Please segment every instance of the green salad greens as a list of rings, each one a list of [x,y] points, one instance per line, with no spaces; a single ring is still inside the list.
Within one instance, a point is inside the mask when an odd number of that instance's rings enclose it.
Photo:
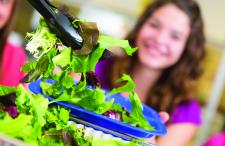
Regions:
[[[53,85],[43,82],[41,83],[41,87],[44,94],[52,97],[57,98],[52,102],[61,101],[65,101],[97,113],[102,114],[110,110],[116,110],[117,112],[124,113],[123,110],[113,105],[113,100],[106,102],[105,99],[106,97],[103,90],[101,90],[99,86],[94,89],[85,88],[87,84],[86,77],[86,72],[94,71],[95,67],[99,60],[103,55],[105,49],[110,48],[116,46],[123,48],[128,55],[132,55],[136,50],[136,48],[131,48],[127,40],[121,40],[107,36],[102,35],[98,35],[96,42],[95,48],[91,48],[92,51],[87,55],[77,55],[71,48],[64,45],[57,36],[52,34],[52,33],[42,18],[40,24],[36,32],[28,35],[30,40],[27,45],[27,49],[37,57],[37,61],[26,64],[22,69],[24,72],[28,73],[27,80],[29,82],[36,80],[41,76],[42,79],[52,79],[56,81]],[[142,105],[138,97],[134,92],[135,85],[129,75],[125,75],[117,82],[127,81],[127,84],[117,89],[113,89],[110,93],[110,95],[122,92],[128,92],[130,96],[130,100],[133,107],[130,116],[126,116],[126,114],[123,114],[123,119],[125,119],[123,122],[132,124],[148,130],[153,130],[153,127],[150,126],[144,117],[142,113]],[[80,32],[82,37],[86,33],[85,29],[87,29],[91,26],[93,26],[93,21],[90,25],[89,22],[76,21],[72,24],[76,25],[73,27],[82,27]],[[74,84],[74,79],[70,76],[70,72],[81,73],[84,79],[80,81],[76,84]],[[86,38],[88,39],[95,35],[96,31],[92,31],[95,33],[86,34],[86,37],[84,37],[84,46],[93,46],[91,45],[86,45],[91,42],[86,40]],[[54,74],[54,70],[57,66],[63,69],[59,72]],[[49,44],[45,42],[51,40]],[[41,41],[44,44],[40,44]]]
[[[12,93],[16,93],[15,103],[18,113],[17,117],[12,117],[0,107],[0,133],[12,136],[22,140],[29,144],[36,145],[71,145],[72,142],[76,145],[98,146],[101,139],[95,139],[89,140],[82,137],[83,133],[76,128],[74,124],[68,124],[70,111],[69,110],[59,106],[52,106],[52,102],[62,101],[70,103],[99,114],[103,114],[108,111],[112,110],[121,114],[124,122],[148,130],[155,130],[146,120],[142,112],[143,108],[138,96],[134,91],[135,85],[130,76],[124,74],[117,82],[127,82],[122,86],[114,89],[109,93],[106,96],[103,89],[102,91],[99,85],[92,88],[87,88],[88,83],[87,78],[87,74],[94,71],[96,65],[103,55],[106,49],[116,46],[123,48],[127,55],[132,55],[137,49],[130,46],[127,40],[122,40],[99,34],[95,23],[76,20],[73,21],[74,28],[78,29],[80,35],[84,38],[83,50],[89,52],[88,55],[83,55],[79,50],[75,50],[63,44],[60,39],[48,26],[42,18],[40,20],[39,26],[36,31],[27,35],[28,42],[26,49],[37,59],[34,61],[30,61],[22,67],[22,71],[28,74],[21,80],[24,82],[32,82],[41,79],[42,81],[40,85],[44,94],[56,98],[52,101],[49,101],[41,95],[34,95],[30,93],[21,85],[17,87],[12,87],[0,86],[0,99],[6,97]],[[119,105],[113,103],[113,98],[110,102],[105,100],[108,96],[122,92],[129,92],[129,98],[132,104],[132,110],[129,114]],[[74,84],[74,80],[70,73],[72,72],[82,74],[82,79]],[[103,143],[106,145],[128,145],[125,143],[111,140]],[[49,84],[44,80],[51,79],[56,82],[53,84]],[[131,141],[129,145],[138,145],[132,142]],[[56,68],[60,68],[60,71],[56,72]],[[67,140],[69,136],[71,139]]]
[[[0,112],[0,133],[15,137],[22,140],[28,144],[33,145],[64,145],[64,140],[59,138],[62,137],[63,131],[68,131],[68,133],[72,134],[74,139],[78,139],[78,143],[82,145],[85,141],[81,136],[74,125],[68,125],[67,123],[69,119],[69,110],[63,108],[58,106],[52,107],[49,106],[49,101],[41,95],[33,95],[25,88],[21,84],[15,89],[13,86],[12,88],[4,86],[0,86],[0,90],[9,91],[4,93],[0,95],[6,97],[10,93],[16,93],[16,106],[19,113],[17,117],[13,118],[6,112],[1,109]]]

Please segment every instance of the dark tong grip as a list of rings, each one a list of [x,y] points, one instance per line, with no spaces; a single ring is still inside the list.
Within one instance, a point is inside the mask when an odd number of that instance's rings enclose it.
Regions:
[[[57,34],[65,44],[71,47],[73,48],[71,49],[81,49],[83,44],[83,40],[82,38],[77,31],[72,25],[70,21],[67,16],[63,15],[62,13],[58,12],[56,13],[53,9],[55,8],[46,0],[28,0],[28,1],[44,18],[49,25]]]
[[[28,1],[41,15],[47,20],[49,20],[54,17],[55,14],[54,14],[53,10],[52,10],[50,5],[48,1],[46,0],[28,0]]]

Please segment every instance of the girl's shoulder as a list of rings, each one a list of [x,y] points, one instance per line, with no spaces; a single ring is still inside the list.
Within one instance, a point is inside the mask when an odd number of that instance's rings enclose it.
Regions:
[[[174,110],[172,111],[171,116],[171,124],[182,123],[191,123],[197,125],[201,125],[202,121],[201,107],[198,101],[193,99],[188,102],[184,103],[182,103],[176,106]]]

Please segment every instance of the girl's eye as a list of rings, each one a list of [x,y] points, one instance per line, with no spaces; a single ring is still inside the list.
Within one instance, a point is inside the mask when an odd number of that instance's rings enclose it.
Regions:
[[[10,0],[0,0],[0,4],[7,4],[12,1]]]
[[[181,36],[175,34],[171,34],[171,38],[176,41],[179,41],[181,38]]]
[[[151,22],[149,23],[150,27],[155,28],[159,28],[159,24],[155,22]]]

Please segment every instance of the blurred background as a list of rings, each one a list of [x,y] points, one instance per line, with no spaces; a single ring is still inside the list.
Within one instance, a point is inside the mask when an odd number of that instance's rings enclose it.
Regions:
[[[203,112],[203,126],[198,130],[199,134],[189,146],[199,146],[210,136],[221,131],[224,125],[225,117],[225,45],[225,19],[221,17],[225,12],[225,0],[218,0],[214,1],[210,0],[197,0],[201,7],[205,24],[205,31],[207,39],[207,56],[204,63],[205,71],[202,77],[198,82],[199,86],[196,90],[198,96],[197,97],[202,106]],[[80,19],[97,22],[98,27],[101,33],[120,38],[123,38],[133,26],[138,17],[148,3],[153,0],[81,0],[50,0],[55,6],[64,5],[69,7],[72,14],[78,16]],[[37,12],[33,10],[25,0],[21,0],[16,15],[16,20],[14,24],[14,30],[10,35],[10,40],[25,47],[26,42],[24,39],[27,32],[30,32],[36,28],[38,24],[39,16]],[[117,53],[120,53],[115,50],[111,50]],[[30,60],[29,54],[27,54],[27,55]]]

